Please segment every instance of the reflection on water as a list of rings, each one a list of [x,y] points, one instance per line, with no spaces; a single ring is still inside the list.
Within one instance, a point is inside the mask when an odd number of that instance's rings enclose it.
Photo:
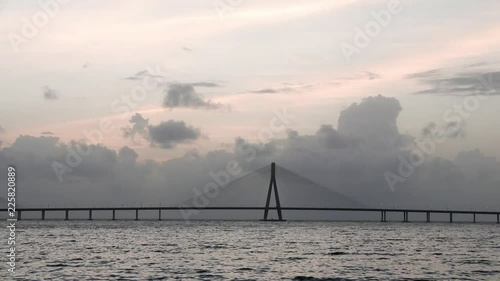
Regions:
[[[186,223],[182,221],[19,221],[18,226],[18,258],[17,280],[423,280],[500,280],[500,237],[499,226],[495,224],[431,224],[319,222],[252,222],[210,221]]]

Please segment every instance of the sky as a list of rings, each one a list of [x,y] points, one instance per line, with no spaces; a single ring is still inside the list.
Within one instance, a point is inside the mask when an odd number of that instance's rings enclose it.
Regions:
[[[236,160],[242,171],[234,178],[275,161],[367,205],[394,204],[414,204],[412,196],[421,196],[423,205],[429,205],[431,194],[437,194],[434,204],[486,208],[492,195],[499,195],[500,120],[495,115],[500,105],[500,16],[500,3],[496,1],[357,0],[335,1],[262,1],[234,0],[166,1],[0,1],[0,156],[1,166],[16,165],[28,187],[24,198],[26,206],[59,202],[158,201],[159,194],[176,195],[160,197],[172,204],[193,194],[193,188],[211,180],[209,172],[227,170],[228,162]],[[414,159],[414,170],[409,176],[398,170],[403,158],[409,159],[423,151],[423,163]],[[446,199],[446,193],[455,193],[459,182],[458,198]],[[243,147],[254,147],[255,156]],[[476,201],[466,200],[471,194],[477,197]],[[119,189],[121,196],[113,197]]]

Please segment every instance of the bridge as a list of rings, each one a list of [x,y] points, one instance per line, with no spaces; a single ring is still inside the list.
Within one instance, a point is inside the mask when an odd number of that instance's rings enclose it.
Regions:
[[[394,208],[378,208],[356,207],[332,207],[282,206],[280,201],[280,197],[276,177],[276,163],[271,163],[270,177],[267,192],[266,202],[264,206],[228,206],[224,207],[216,206],[187,206],[183,204],[179,206],[162,206],[140,207],[78,207],[68,208],[64,207],[30,208],[22,208],[16,209],[16,218],[11,218],[7,220],[22,220],[22,214],[28,212],[41,212],[40,220],[45,220],[48,212],[65,213],[64,220],[70,220],[70,212],[88,212],[88,220],[93,220],[93,212],[98,211],[109,211],[111,220],[116,220],[116,213],[119,211],[135,211],[135,220],[140,220],[140,211],[157,211],[158,215],[157,219],[162,221],[162,211],[201,210],[240,211],[263,211],[263,216],[262,221],[285,221],[282,211],[301,211],[299,212],[314,211],[347,212],[371,212],[380,213],[380,222],[388,222],[387,213],[400,213],[402,216],[402,222],[410,222],[409,217],[409,213],[426,214],[426,222],[431,222],[431,214],[448,214],[450,223],[454,222],[453,215],[471,215],[471,221],[476,224],[476,216],[481,215],[496,216],[496,224],[500,223],[500,211],[451,210],[435,209],[416,209]],[[278,215],[278,220],[269,219],[269,211],[276,211]],[[275,201],[275,206],[271,206],[271,200],[273,194]],[[308,179],[305,179],[308,184],[317,184]],[[289,170],[282,168],[283,171],[297,175]]]

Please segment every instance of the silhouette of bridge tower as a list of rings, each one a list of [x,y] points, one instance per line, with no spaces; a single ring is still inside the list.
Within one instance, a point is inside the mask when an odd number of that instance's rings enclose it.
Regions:
[[[276,208],[278,215],[278,219],[279,221],[283,221],[281,206],[280,202],[278,189],[276,179],[276,170],[274,161],[271,165],[271,175],[270,179],[269,186],[265,208],[263,221],[267,221],[268,219],[268,215],[270,206],[270,202],[272,193],[272,190],[274,190],[275,199],[276,203]]]

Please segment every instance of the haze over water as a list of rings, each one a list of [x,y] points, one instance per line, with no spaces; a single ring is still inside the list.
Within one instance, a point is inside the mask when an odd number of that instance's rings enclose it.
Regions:
[[[18,266],[15,280],[500,280],[500,235],[497,224],[426,223],[322,222],[301,222],[193,221],[188,224],[183,221],[68,221],[18,221]]]

